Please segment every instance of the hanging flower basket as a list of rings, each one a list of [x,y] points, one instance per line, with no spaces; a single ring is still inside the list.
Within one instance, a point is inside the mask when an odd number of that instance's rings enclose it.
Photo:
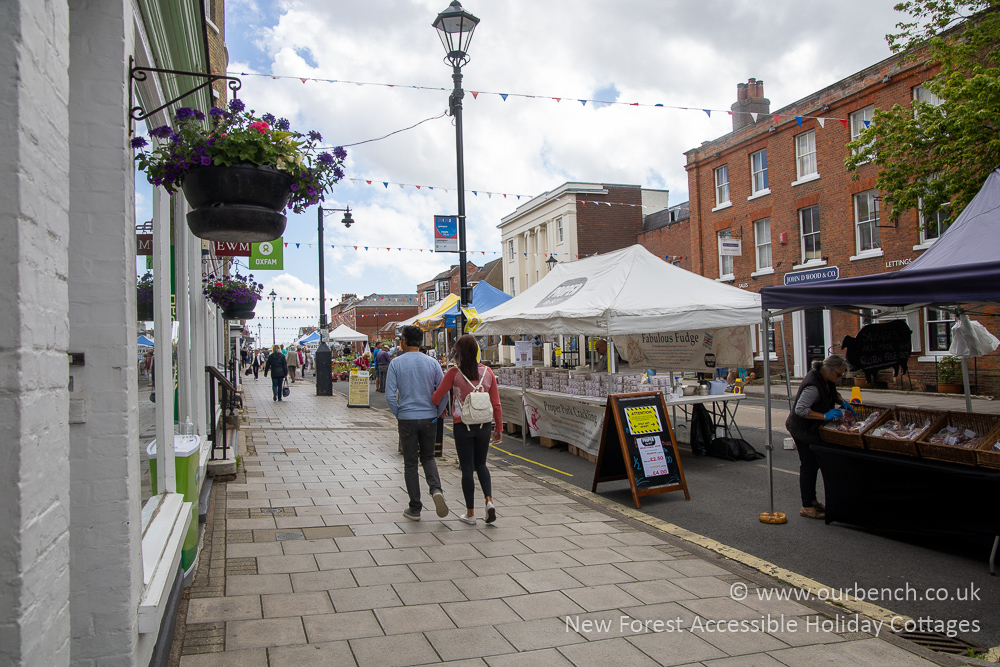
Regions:
[[[306,135],[289,130],[289,122],[269,114],[258,117],[238,99],[232,99],[227,110],[212,107],[209,113],[211,129],[205,127],[205,113],[181,106],[175,113],[174,127],[166,125],[149,131],[159,141],[151,151],[142,150],[149,145],[145,137],[133,138],[132,147],[140,151],[134,159],[152,184],[162,186],[171,194],[182,188],[192,210],[187,217],[191,232],[202,239],[230,242],[262,242],[277,239],[285,230],[287,209],[299,213],[323,200],[323,194],[342,178],[346,151],[341,147],[321,152],[318,146],[323,137],[313,130]]]
[[[255,318],[254,310],[264,285],[253,281],[253,275],[242,276],[238,272],[231,276],[224,275],[217,278],[214,274],[209,276],[203,280],[203,293],[209,301],[213,302],[221,308],[223,317],[232,320],[245,320]]]

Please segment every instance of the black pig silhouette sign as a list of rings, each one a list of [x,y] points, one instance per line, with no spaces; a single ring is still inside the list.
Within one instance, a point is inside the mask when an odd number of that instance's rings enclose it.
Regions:
[[[907,373],[907,362],[911,352],[911,331],[904,320],[894,320],[887,323],[871,324],[864,326],[856,336],[845,336],[841,348],[846,350],[846,358],[853,371],[863,370],[868,383],[874,383],[877,370],[890,367],[894,369],[894,376]]]

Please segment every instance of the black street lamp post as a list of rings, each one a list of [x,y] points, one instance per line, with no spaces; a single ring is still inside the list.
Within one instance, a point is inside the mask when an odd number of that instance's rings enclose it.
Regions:
[[[453,66],[454,89],[449,100],[451,114],[455,120],[456,138],[458,209],[458,224],[460,276],[460,311],[458,315],[458,327],[460,336],[465,330],[465,319],[463,309],[468,306],[471,296],[468,285],[466,253],[466,228],[462,107],[463,92],[461,67],[469,61],[467,53],[469,44],[479,19],[463,9],[458,0],[453,0],[447,9],[439,14],[433,24],[437,31],[446,52],[445,62]]]
[[[272,289],[269,295],[268,295],[272,302],[272,346],[276,344],[275,317],[275,303],[277,295],[273,289]]]
[[[319,291],[320,313],[319,320],[320,342],[314,357],[314,361],[316,376],[316,396],[332,396],[332,352],[326,341],[327,327],[327,316],[325,304],[324,224],[324,214],[328,212],[341,211],[346,212],[341,222],[348,228],[352,225],[353,221],[349,207],[343,209],[331,208],[324,208],[320,206],[318,210],[319,282]]]

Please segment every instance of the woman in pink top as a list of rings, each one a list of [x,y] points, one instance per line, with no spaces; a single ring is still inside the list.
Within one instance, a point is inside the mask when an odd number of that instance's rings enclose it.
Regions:
[[[496,378],[489,368],[477,363],[478,344],[472,335],[465,334],[456,341],[453,352],[456,365],[448,370],[433,395],[432,400],[437,405],[444,399],[448,391],[454,389],[452,407],[454,439],[462,473],[462,486],[468,514],[458,516],[465,523],[475,526],[474,505],[474,486],[473,471],[478,475],[480,485],[485,496],[486,523],[493,523],[496,517],[495,508],[492,500],[491,479],[486,463],[492,435],[492,443],[501,442],[502,414]],[[461,420],[461,406],[466,396],[481,382],[483,387],[489,394],[493,410],[493,424],[464,424]]]

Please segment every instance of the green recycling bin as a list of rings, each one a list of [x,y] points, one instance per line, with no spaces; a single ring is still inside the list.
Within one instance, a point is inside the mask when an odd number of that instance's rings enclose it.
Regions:
[[[181,562],[185,577],[189,574],[196,560],[199,523],[197,514],[201,482],[199,466],[201,439],[196,435],[174,435],[174,449],[176,484],[176,491],[183,495],[185,502],[191,503],[191,521],[183,544]],[[152,494],[157,495],[157,472],[156,441],[154,440],[146,447],[149,460]]]

